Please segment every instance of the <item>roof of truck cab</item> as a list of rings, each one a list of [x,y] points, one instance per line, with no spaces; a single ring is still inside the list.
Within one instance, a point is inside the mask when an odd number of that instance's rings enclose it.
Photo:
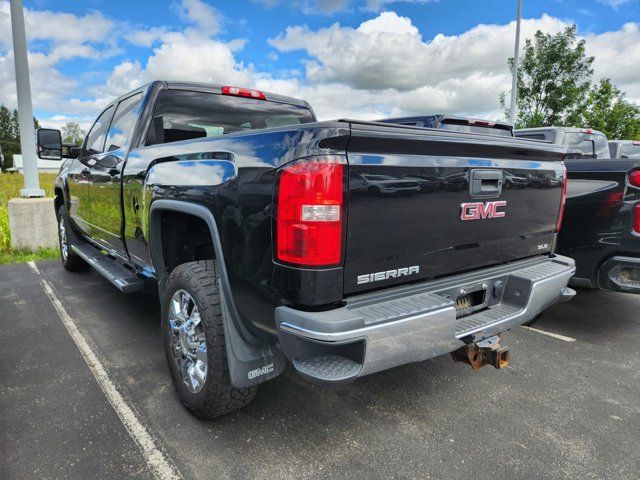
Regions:
[[[499,121],[487,120],[473,117],[445,114],[432,114],[428,115],[422,115],[406,117],[395,117],[382,119],[375,121],[386,123],[399,122],[422,121],[429,119],[436,119],[439,121],[451,120],[475,122],[487,122],[493,125],[503,127],[507,127],[508,129],[512,129],[512,125],[508,123]]]
[[[155,85],[160,85],[166,89],[185,90],[213,93],[221,94],[223,85],[221,84],[210,84],[199,82],[188,82],[172,81],[156,80],[140,86],[121,95],[106,106],[107,107],[116,103],[128,97],[137,92],[148,91]],[[295,98],[258,90],[263,93],[268,101],[283,103],[303,107],[313,111],[309,103],[303,100]],[[239,88],[249,88],[247,87],[241,87],[235,86]]]
[[[212,84],[197,82],[165,81],[163,81],[167,88],[207,92],[214,93],[221,93],[223,84]],[[249,87],[237,85],[233,85],[234,87],[251,89],[252,90],[258,90],[263,93],[268,101],[272,101],[294,105],[307,108],[310,108],[309,102],[296,98],[277,94]]]
[[[563,131],[566,133],[586,133],[589,129],[589,133],[595,135],[600,135],[604,136],[603,133],[594,129],[587,128],[569,127],[559,127],[551,126],[549,127],[536,127],[519,129],[515,129],[513,133],[517,136],[518,132],[519,133],[540,132],[545,131]]]
[[[640,146],[640,141],[634,140],[609,140],[608,143],[615,143],[623,145],[636,145]]]

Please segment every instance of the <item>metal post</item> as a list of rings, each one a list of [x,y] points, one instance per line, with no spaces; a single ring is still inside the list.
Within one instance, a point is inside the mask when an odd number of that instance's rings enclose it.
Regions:
[[[517,89],[518,85],[517,81],[518,77],[519,59],[520,37],[522,10],[522,0],[518,0],[517,7],[517,20],[516,27],[515,48],[513,64],[513,73],[511,97],[510,116],[510,123],[515,125],[517,117]]]
[[[39,182],[32,108],[25,29],[23,4],[22,0],[10,0],[10,5],[16,80],[20,134],[21,154],[22,152],[25,186],[20,192],[20,197],[45,197],[45,192],[39,187]]]

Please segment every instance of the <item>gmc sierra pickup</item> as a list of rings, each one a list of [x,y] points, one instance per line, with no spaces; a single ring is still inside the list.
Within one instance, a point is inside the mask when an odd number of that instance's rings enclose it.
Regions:
[[[187,83],[155,82],[118,98],[103,110],[74,158],[65,159],[55,184],[61,258],[67,271],[91,266],[123,292],[139,291],[147,284],[158,289],[162,310],[161,324],[169,369],[180,399],[197,416],[211,418],[246,405],[256,393],[257,385],[282,373],[288,361],[307,380],[328,386],[345,384],[367,374],[449,353],[476,368],[488,363],[498,368],[507,365],[509,352],[500,342],[502,333],[534,318],[542,310],[575,294],[566,286],[575,269],[573,260],[554,254],[557,226],[563,214],[565,169],[562,149],[512,138],[349,120],[318,122],[307,102],[248,89]],[[38,131],[39,155],[62,158],[59,131]],[[503,189],[505,175],[545,179],[541,186]],[[377,179],[404,191],[389,195]]]

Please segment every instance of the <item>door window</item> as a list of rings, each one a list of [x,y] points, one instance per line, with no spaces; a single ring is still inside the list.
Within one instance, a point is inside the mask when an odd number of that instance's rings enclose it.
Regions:
[[[122,147],[128,146],[137,120],[139,107],[142,99],[142,92],[121,101],[117,108],[107,136],[106,149],[110,151],[116,150]]]
[[[113,112],[113,105],[104,111],[97,119],[87,136],[85,147],[85,151],[91,154],[102,153],[104,150],[104,145],[107,131],[112,112]]]

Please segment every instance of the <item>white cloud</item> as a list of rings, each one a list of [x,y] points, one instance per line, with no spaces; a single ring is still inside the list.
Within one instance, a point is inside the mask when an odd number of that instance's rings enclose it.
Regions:
[[[307,98],[321,115],[336,112],[339,107],[367,115],[366,102],[370,102],[370,111],[398,115],[442,112],[499,118],[502,114],[499,107],[499,93],[510,89],[510,77],[506,59],[513,55],[513,41],[515,33],[515,21],[505,25],[479,25],[459,35],[436,35],[432,40],[424,40],[409,18],[386,11],[354,28],[342,26],[338,23],[316,30],[303,26],[293,26],[269,42],[280,52],[303,51],[307,54],[305,79],[296,92],[309,94]],[[640,80],[636,73],[640,58],[640,33],[638,24],[629,23],[620,30],[586,37],[588,53],[596,56],[595,70],[596,78],[609,77],[628,92],[630,99],[640,100]],[[522,36],[529,39],[538,30],[553,34],[569,26],[570,22],[544,15],[539,19],[523,19]]]
[[[25,25],[29,41],[42,40],[49,40],[59,45],[73,45],[96,42],[104,42],[108,37],[114,26],[113,21],[104,17],[100,12],[93,12],[83,16],[77,16],[72,14],[47,11],[36,11],[26,8],[25,15]],[[9,1],[1,0],[0,5],[0,49],[7,48],[11,45],[11,34]]]
[[[366,0],[366,9],[368,10],[377,12],[387,7],[388,5],[402,3],[412,3],[421,4],[432,3],[440,0]]]
[[[354,5],[361,3],[354,0],[294,0],[286,2],[291,8],[296,9],[305,14],[319,14],[330,15],[350,9]],[[378,12],[384,9],[390,4],[409,3],[425,4],[440,1],[438,0],[366,0],[363,7],[359,7],[363,10]],[[253,0],[267,8],[272,8],[281,3],[285,3],[283,0]]]
[[[386,89],[411,90],[426,85],[435,85],[447,79],[470,75],[475,72],[496,72],[505,70],[507,58],[511,55],[515,28],[514,22],[507,25],[479,25],[459,36],[447,36],[439,34],[431,41],[425,42],[409,18],[399,16],[394,12],[383,12],[378,17],[362,23],[358,28],[343,27],[336,23],[330,27],[314,31],[305,26],[288,27],[285,33],[269,41],[275,48],[284,52],[303,49],[311,58],[306,67],[308,79],[315,82],[340,81],[360,89]],[[523,35],[529,36],[539,29],[554,33],[565,27],[566,23],[545,15],[539,19],[523,21]]]
[[[181,2],[173,5],[184,21],[194,24],[198,29],[210,35],[218,33],[220,26],[220,15],[212,6],[200,0],[181,0]]]
[[[134,45],[142,47],[150,47],[159,40],[163,35],[167,33],[168,29],[167,27],[155,27],[147,29],[134,30],[124,36],[128,41]]]
[[[609,6],[615,10],[618,10],[619,7],[625,4],[634,2],[637,0],[598,0],[599,3]]]
[[[86,132],[90,129],[95,119],[91,116],[87,116],[81,117],[77,116],[56,115],[40,121],[41,126],[45,128],[52,128],[61,130],[66,123],[70,122],[74,122],[79,124],[80,128]]]
[[[186,80],[210,83],[226,83],[240,85],[251,85],[253,81],[253,67],[236,60],[235,54],[244,48],[245,43],[242,39],[225,42],[212,38],[205,33],[195,29],[188,29],[183,32],[166,32],[158,37],[158,44],[143,66],[138,62],[125,61],[117,65],[108,78],[106,84],[95,90],[98,94],[113,98],[145,83],[155,80]]]
[[[81,16],[56,12],[25,9],[25,25],[29,42],[39,41],[48,44],[46,53],[41,51],[29,51],[30,77],[34,107],[54,111],[59,110],[66,111],[68,94],[78,89],[77,81],[60,73],[56,67],[62,62],[77,58],[96,59],[105,58],[114,54],[118,51],[111,34],[116,24],[98,12],[94,12]],[[0,0],[0,104],[4,104],[12,108],[16,106],[16,98],[9,2],[4,0]]]
[[[345,10],[350,6],[351,0],[294,0],[286,2],[292,10],[293,9],[298,10],[305,14],[319,14],[330,15]],[[253,0],[267,8],[272,8],[281,3],[281,0]]]
[[[585,37],[587,54],[595,56],[596,60],[594,64],[594,75],[595,79],[610,78],[618,87],[627,92],[628,98],[640,103],[640,67],[640,23],[627,23],[619,30],[596,35],[592,34]]]

